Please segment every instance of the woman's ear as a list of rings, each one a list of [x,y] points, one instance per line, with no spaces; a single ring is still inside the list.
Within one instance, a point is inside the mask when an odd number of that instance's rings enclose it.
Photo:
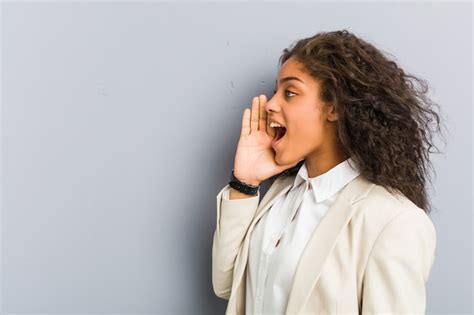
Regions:
[[[335,107],[333,104],[329,104],[326,106],[327,110],[327,119],[330,121],[337,121],[339,117]]]

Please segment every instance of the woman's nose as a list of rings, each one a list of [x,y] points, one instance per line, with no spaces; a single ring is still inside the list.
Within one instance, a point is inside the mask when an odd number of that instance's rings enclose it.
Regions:
[[[277,110],[277,106],[275,105],[275,101],[272,96],[272,98],[267,101],[265,105],[265,110],[268,112],[275,112]]]

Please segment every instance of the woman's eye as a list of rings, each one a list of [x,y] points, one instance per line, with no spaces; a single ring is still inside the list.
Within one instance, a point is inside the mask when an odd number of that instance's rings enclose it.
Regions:
[[[285,90],[285,93],[289,93],[296,94],[288,90]],[[274,92],[275,95],[277,91],[276,90],[272,91]],[[288,96],[288,94],[285,95]]]

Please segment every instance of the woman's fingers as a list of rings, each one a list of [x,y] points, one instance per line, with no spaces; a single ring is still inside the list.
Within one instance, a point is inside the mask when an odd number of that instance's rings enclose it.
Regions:
[[[248,135],[255,131],[265,131],[270,134],[270,132],[267,120],[267,114],[265,110],[266,96],[262,94],[262,95],[254,97],[253,96],[251,109],[246,108],[243,113],[242,120],[241,136]]]
[[[259,130],[261,131],[265,131],[266,133],[267,121],[267,114],[265,110],[266,96],[262,94],[262,95],[259,96]]]
[[[259,115],[259,99],[258,97],[254,97],[252,101],[251,119],[250,122],[250,132],[258,131]]]
[[[243,113],[242,121],[241,136],[241,137],[246,136],[250,134],[250,110],[247,108],[246,107]]]

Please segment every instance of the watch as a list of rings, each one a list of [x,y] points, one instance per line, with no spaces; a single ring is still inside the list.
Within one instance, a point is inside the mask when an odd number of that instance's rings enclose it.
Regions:
[[[230,177],[229,186],[237,190],[242,193],[249,195],[254,195],[254,196],[258,194],[258,190],[260,186],[256,186],[245,183],[238,180],[234,175],[234,170],[233,168]]]

